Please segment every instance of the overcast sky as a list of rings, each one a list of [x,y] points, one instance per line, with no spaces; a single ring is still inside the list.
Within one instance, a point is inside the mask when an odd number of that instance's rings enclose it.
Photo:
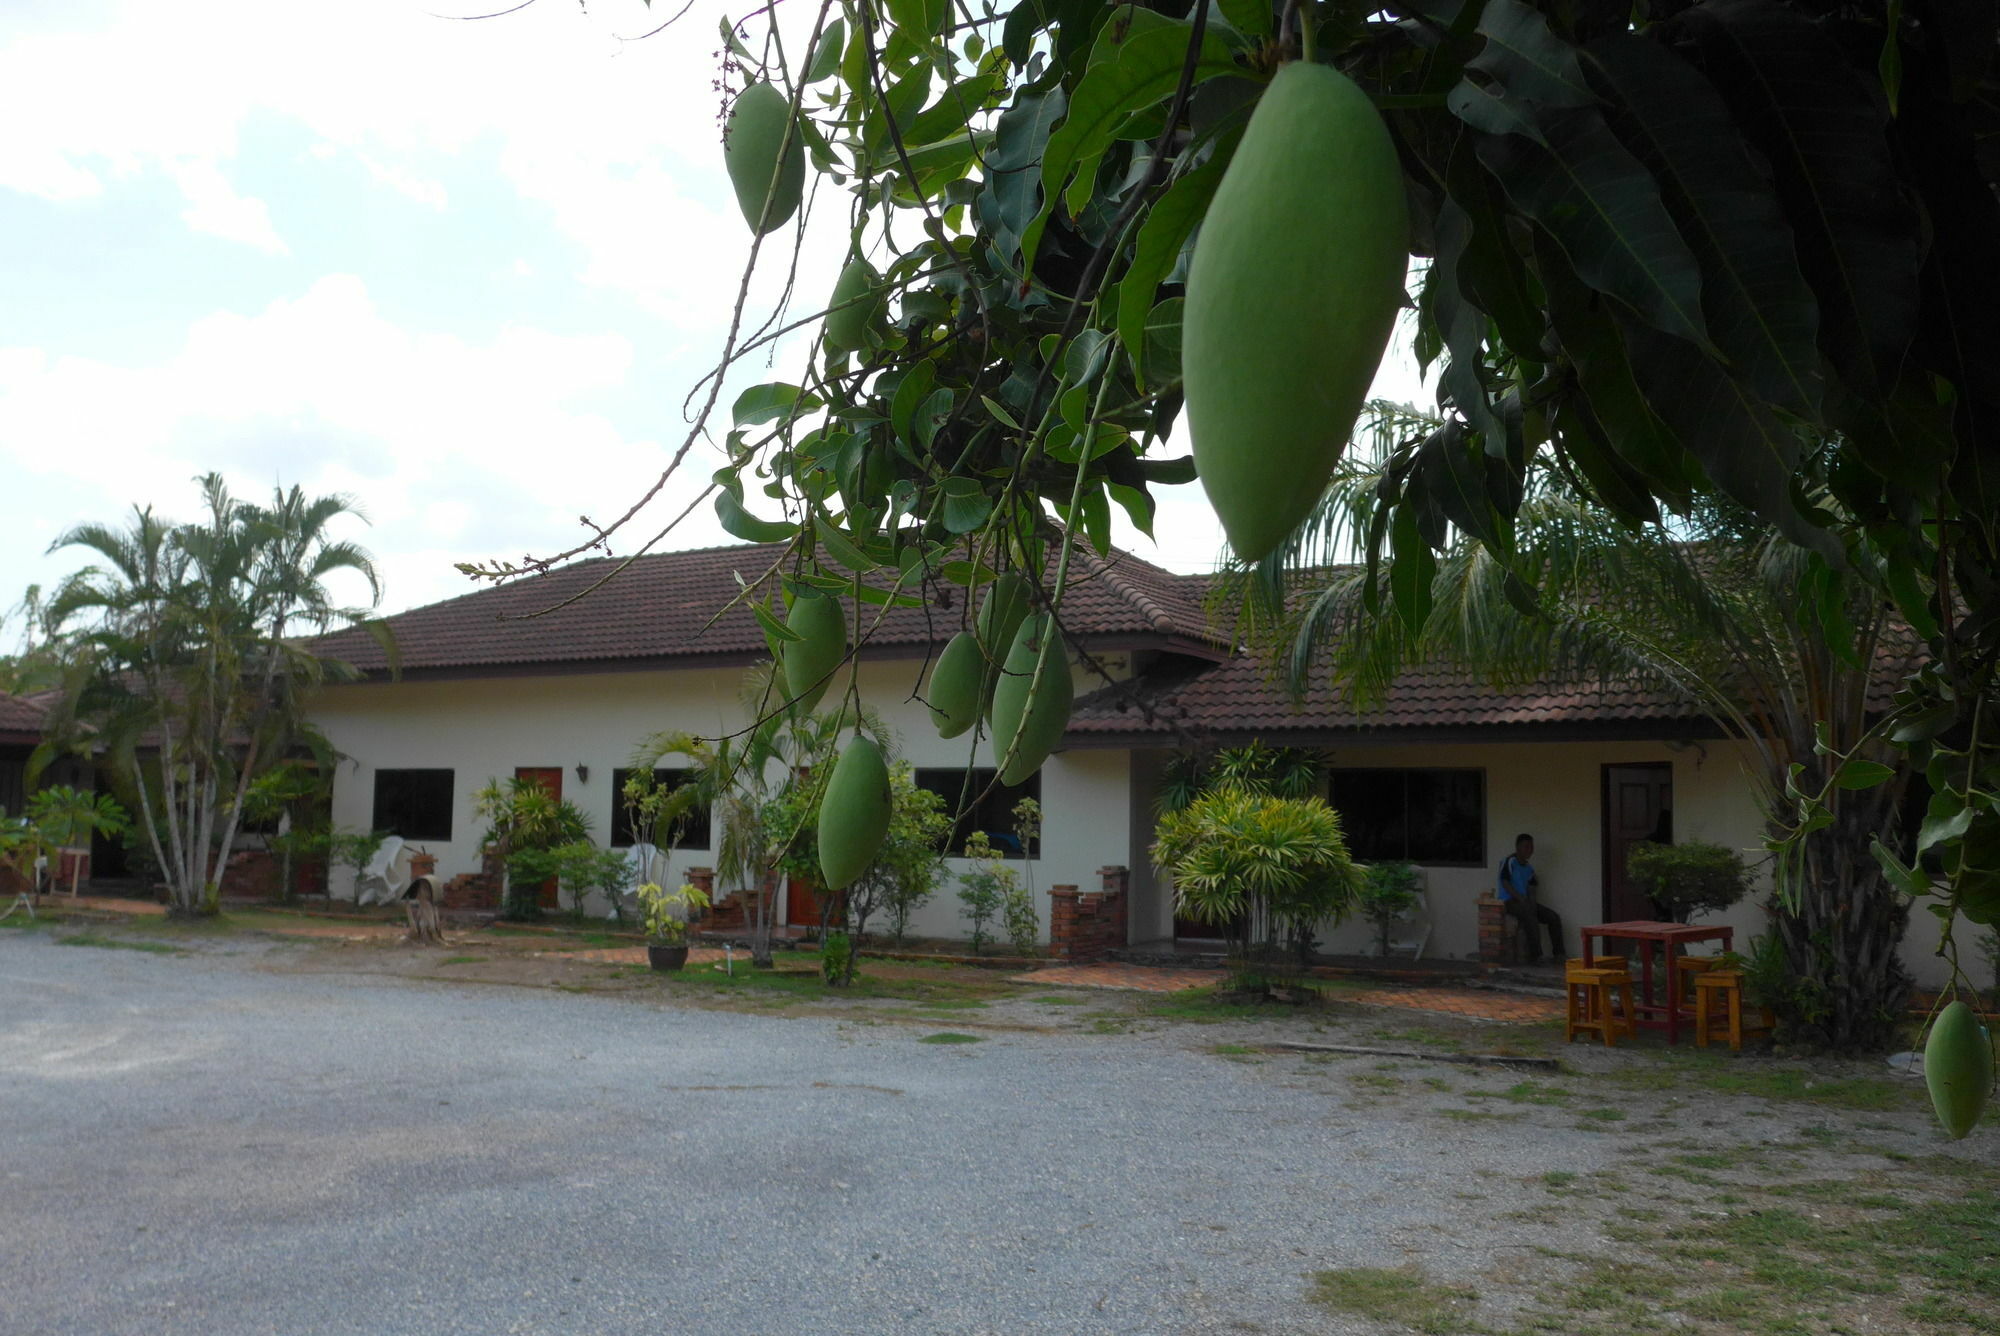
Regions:
[[[352,0],[313,4],[244,0],[4,0],[0,15],[0,385],[0,608],[79,564],[74,554],[44,555],[57,533],[80,520],[120,521],[136,502],[191,516],[194,474],[217,469],[245,496],[282,484],[353,495],[372,523],[356,536],[378,556],[390,611],[465,592],[453,562],[566,548],[581,536],[578,515],[605,521],[648,484],[686,433],[682,399],[716,357],[750,239],[733,203],[720,160],[717,17],[729,7],[700,0],[675,28],[629,43],[658,20],[637,0],[542,0],[508,17],[469,23],[436,17],[505,7],[462,0]],[[1127,528],[1120,540],[1175,570],[1208,569],[1220,534],[1195,486],[1164,496],[1156,546]],[[650,536],[701,487],[721,459],[706,449],[637,529]],[[842,229],[809,239],[801,300],[832,286]],[[726,542],[705,505],[664,546]],[[1411,373],[1386,367],[1382,388],[1407,397]],[[786,369],[753,366],[737,384]]]

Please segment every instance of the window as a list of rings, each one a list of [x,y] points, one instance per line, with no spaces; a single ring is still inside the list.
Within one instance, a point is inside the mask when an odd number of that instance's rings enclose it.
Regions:
[[[1484,771],[1473,769],[1334,769],[1329,784],[1331,804],[1340,812],[1350,854],[1359,861],[1403,861],[1436,866],[1484,866],[1485,859]]]
[[[1031,775],[1021,786],[996,784],[997,770],[990,768],[919,768],[913,773],[917,787],[939,794],[947,812],[957,812],[969,799],[972,808],[960,816],[948,840],[947,851],[954,856],[962,854],[966,839],[975,831],[984,831],[996,852],[1005,859],[1023,857],[1022,841],[1015,830],[1013,808],[1022,798],[1040,799],[1040,774]],[[1039,840],[1035,840],[1025,851],[1028,857],[1039,857]]]
[[[673,849],[706,850],[711,847],[711,809],[706,805],[698,805],[683,815],[668,839],[657,839],[659,832],[651,832],[656,837],[649,842]],[[613,771],[614,806],[610,834],[610,847],[623,849],[641,841],[635,836],[631,811],[625,801],[625,786],[634,771],[620,768]],[[690,781],[689,771],[683,769],[655,769],[652,773],[657,787],[668,792]]]
[[[372,829],[397,835],[406,840],[451,841],[453,822],[454,770],[448,769],[383,769],[376,771],[372,824]]]

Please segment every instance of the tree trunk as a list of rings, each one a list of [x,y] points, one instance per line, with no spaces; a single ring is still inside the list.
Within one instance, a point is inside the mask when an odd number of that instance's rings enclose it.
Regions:
[[[1908,920],[1908,906],[1883,876],[1869,849],[1879,824],[1869,819],[1873,804],[1848,803],[1831,825],[1809,836],[1797,905],[1775,904],[1773,929],[1782,948],[1789,977],[1778,997],[1772,998],[1780,1041],[1818,1048],[1880,1051],[1893,1044],[1912,983],[1897,954]]]

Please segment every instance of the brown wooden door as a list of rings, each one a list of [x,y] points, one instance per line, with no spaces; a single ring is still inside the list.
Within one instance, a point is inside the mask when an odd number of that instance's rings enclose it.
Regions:
[[[533,781],[541,786],[556,800],[561,801],[563,788],[563,771],[561,767],[516,767],[515,779]],[[559,909],[558,884],[557,879],[551,877],[538,888],[538,904],[545,909]]]
[[[1604,766],[1603,822],[1603,914],[1606,922],[1656,919],[1660,915],[1650,898],[1630,882],[1625,867],[1630,845],[1643,841],[1672,843],[1672,766],[1664,762]]]

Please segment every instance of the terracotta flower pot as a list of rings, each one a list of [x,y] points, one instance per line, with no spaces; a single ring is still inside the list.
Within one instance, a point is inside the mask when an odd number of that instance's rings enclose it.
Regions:
[[[685,965],[689,952],[689,947],[685,944],[673,946],[648,943],[647,950],[649,965],[654,971],[665,972],[673,972],[681,970]]]

